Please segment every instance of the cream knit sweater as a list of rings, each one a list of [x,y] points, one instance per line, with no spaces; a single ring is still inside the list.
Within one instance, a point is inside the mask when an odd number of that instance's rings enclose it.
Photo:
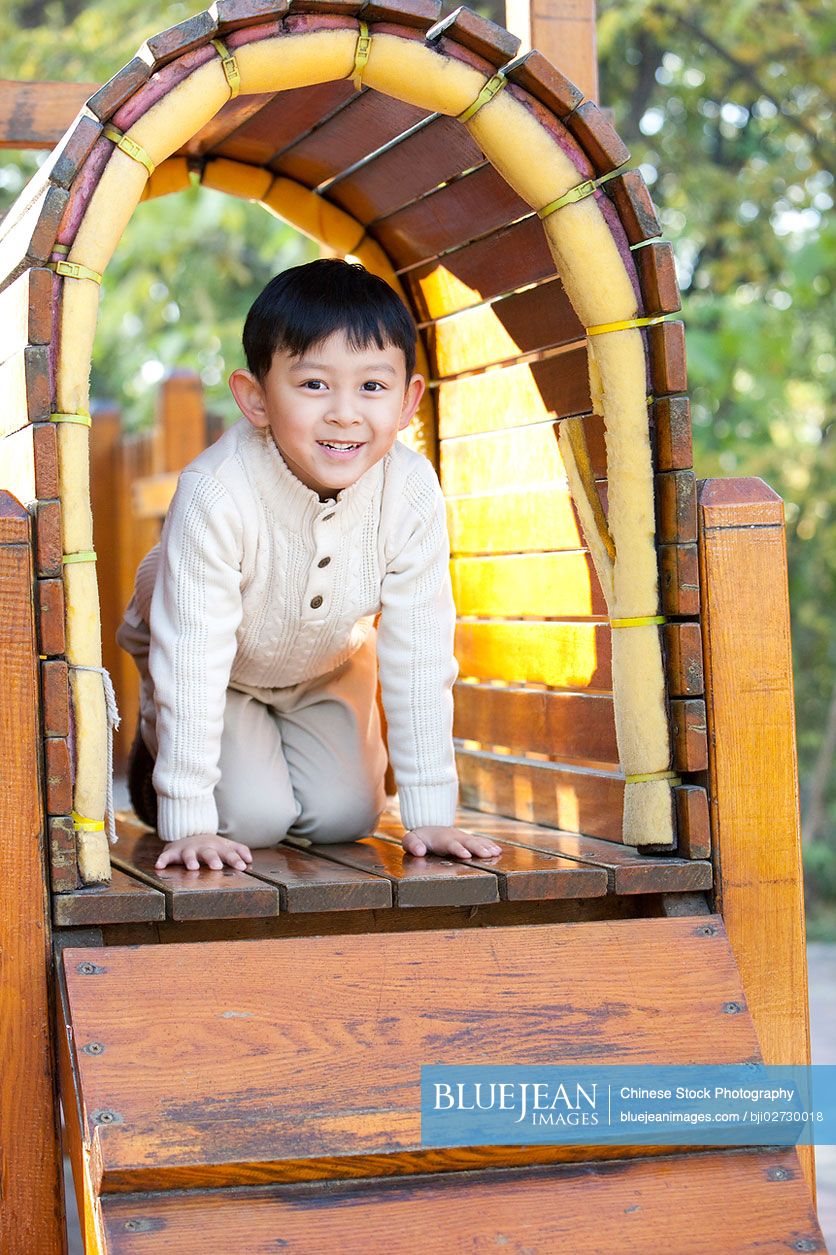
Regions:
[[[293,685],[331,672],[359,648],[380,611],[377,646],[381,688],[388,727],[388,742],[405,828],[454,823],[458,789],[452,734],[452,686],[458,671],[453,652],[455,612],[451,589],[444,498],[430,461],[397,442],[386,456],[334,499],[323,502],[288,469],[269,432],[258,432],[243,418],[182,471],[154,560],[144,559],[124,622],[135,628],[150,622],[149,667],[154,686],[158,751],[153,781],[158,795],[159,834],[165,841],[217,830],[218,818],[213,793],[220,774],[218,767],[226,690],[229,685],[268,690]],[[154,583],[142,574],[157,571]]]

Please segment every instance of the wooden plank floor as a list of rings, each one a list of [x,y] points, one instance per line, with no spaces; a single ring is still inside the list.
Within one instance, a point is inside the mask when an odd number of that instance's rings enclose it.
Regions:
[[[711,862],[648,854],[607,841],[462,809],[456,821],[462,828],[494,838],[504,849],[500,857],[464,861],[408,855],[399,841],[403,830],[394,813],[383,815],[376,835],[355,842],[299,847],[290,838],[276,846],[253,851],[253,860],[246,873],[231,868],[190,870],[178,865],[156,871],[154,864],[162,847],[157,835],[126,811],[117,816],[118,843],[110,848],[114,872],[111,885],[87,887],[53,897],[53,920],[56,927],[148,922],[268,919],[279,915],[478,906],[596,899],[611,896],[702,892],[712,886]]]
[[[766,1150],[719,1152],[587,1165],[469,1172],[412,1178],[407,1189],[401,1181],[318,1183],[150,1196],[107,1196],[103,1201],[104,1224],[110,1255],[139,1255],[164,1248],[182,1255],[204,1255],[208,1251],[238,1251],[253,1255],[287,1249],[298,1255],[337,1251],[347,1255],[464,1255],[491,1250],[540,1255],[560,1251],[645,1255],[654,1250],[680,1255],[786,1255],[787,1251],[827,1252],[794,1150]]]

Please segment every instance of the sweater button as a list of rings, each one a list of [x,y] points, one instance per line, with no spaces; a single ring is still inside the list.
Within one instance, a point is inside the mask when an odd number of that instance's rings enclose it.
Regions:
[[[333,518],[334,516],[333,512],[326,514],[321,516],[322,521],[327,521]]]
[[[312,609],[318,609],[323,603],[323,596],[317,595],[311,600],[310,605]]]
[[[320,560],[317,564],[319,568],[324,568],[330,563],[331,559],[330,557],[325,557]]]

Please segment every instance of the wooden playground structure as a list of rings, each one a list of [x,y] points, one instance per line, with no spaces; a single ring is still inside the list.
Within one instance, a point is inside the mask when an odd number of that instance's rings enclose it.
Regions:
[[[683,326],[672,256],[642,177],[595,100],[594,8],[555,0],[526,8],[529,42],[463,7],[441,20],[438,0],[218,0],[210,9],[156,36],[86,103],[0,226],[3,404],[0,435],[0,716],[5,760],[0,812],[5,855],[0,947],[4,1079],[0,1092],[1,1248],[17,1255],[65,1250],[59,1100],[88,1251],[431,1251],[514,1250],[825,1251],[815,1212],[812,1149],[420,1145],[419,1073],[423,1063],[810,1063],[807,983],[783,502],[761,479],[697,479],[693,465]],[[255,850],[248,872],[154,868],[158,838],[127,812],[108,841],[108,672],[114,678],[124,723],[114,739],[118,764],[133,733],[137,691],[111,640],[139,558],[154,541],[180,469],[211,439],[194,379],[175,373],[163,387],[156,433],[123,439],[115,412],[91,407],[87,383],[102,276],[126,224],[142,200],[183,190],[196,173],[204,185],[257,202],[334,253],[357,259],[400,291],[420,326],[418,367],[431,383],[410,439],[436,463],[447,501],[458,624],[455,718],[463,827],[498,839],[503,856],[465,865],[404,855],[395,809],[375,836],[339,846]],[[50,142],[45,112],[26,122],[33,146]],[[2,137],[23,147],[19,120]]]

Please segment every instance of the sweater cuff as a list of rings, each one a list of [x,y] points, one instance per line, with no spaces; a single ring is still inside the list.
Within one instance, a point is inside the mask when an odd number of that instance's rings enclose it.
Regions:
[[[418,785],[399,787],[398,794],[402,824],[407,831],[424,826],[454,826],[458,800],[458,781],[436,785]]]
[[[197,835],[217,833],[218,825],[217,809],[213,796],[193,798],[173,798],[158,794],[157,828],[159,837],[164,841],[174,841]]]

